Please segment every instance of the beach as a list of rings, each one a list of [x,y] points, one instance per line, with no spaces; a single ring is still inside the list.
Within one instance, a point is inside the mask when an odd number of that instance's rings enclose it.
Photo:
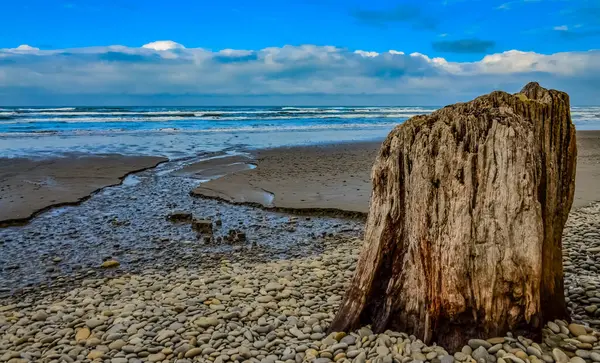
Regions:
[[[218,152],[206,154],[201,161],[195,162],[191,159],[176,167],[175,176],[203,181],[190,192],[194,196],[220,199],[235,204],[247,204],[274,210],[293,212],[321,212],[367,214],[371,189],[370,177],[371,167],[377,155],[381,141],[371,141],[247,150],[232,155]],[[94,192],[108,186],[119,184],[127,175],[148,169],[168,160],[164,157],[109,155],[66,155],[58,158],[32,159],[19,158],[9,159],[0,159],[0,191],[4,192],[0,200],[0,224],[24,223],[34,215],[53,206],[77,204]],[[580,131],[577,135],[578,148],[576,190],[572,209],[576,209],[600,200],[600,131]]]
[[[213,166],[205,168],[200,164],[196,173],[201,177],[203,169],[212,170],[215,162],[224,165],[234,162],[256,165],[256,168],[249,168],[202,184],[192,192],[193,195],[219,198],[234,203],[243,203],[259,205],[265,208],[294,211],[315,209],[338,210],[362,213],[367,213],[371,189],[370,176],[371,166],[376,158],[380,142],[364,142],[332,145],[280,148],[253,152],[244,160],[231,161],[226,158],[212,161]],[[600,200],[600,131],[579,131],[577,135],[578,148],[576,188],[572,209],[576,209]]]
[[[600,363],[600,0],[286,1],[37,1],[4,1],[0,47],[0,363]]]
[[[382,139],[264,148],[237,147],[176,157],[90,154],[62,157],[1,159],[2,184],[11,197],[29,201],[20,208],[2,208],[2,220],[20,223],[0,229],[0,362],[136,362],[249,361],[258,362],[347,361],[366,362],[393,356],[395,361],[470,362],[478,355],[493,361],[582,363],[600,361],[597,329],[600,325],[600,282],[597,265],[600,255],[600,183],[596,183],[600,169],[600,131],[582,131],[578,133],[578,166],[574,204],[564,232],[563,245],[566,297],[574,325],[560,320],[545,327],[543,343],[509,335],[470,342],[461,352],[448,352],[441,346],[428,345],[402,332],[373,333],[368,326],[352,332],[327,332],[351,278],[359,254],[371,189],[370,172]],[[189,221],[172,218],[188,214],[199,220],[209,220],[214,229],[209,236],[197,233]],[[566,358],[552,351],[557,348],[566,353]]]

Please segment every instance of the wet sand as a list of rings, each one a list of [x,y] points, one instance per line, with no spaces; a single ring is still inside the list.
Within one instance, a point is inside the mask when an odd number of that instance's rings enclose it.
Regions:
[[[202,184],[192,191],[192,195],[219,198],[234,203],[258,204],[268,208],[296,210],[308,209],[337,210],[364,213],[368,212],[368,203],[371,191],[370,176],[371,169],[381,142],[362,142],[326,145],[295,147],[260,150],[253,153],[253,163],[258,164],[256,169],[242,170]],[[196,168],[198,177],[204,180],[204,173],[209,174],[220,167],[213,165],[204,169],[200,166]],[[212,163],[220,162],[223,169],[226,165],[239,161],[236,157],[213,160]]]
[[[204,183],[192,191],[192,195],[221,199],[234,203],[241,203],[285,210],[342,210],[367,214],[371,190],[370,171],[380,145],[379,141],[357,143],[281,148],[257,151],[252,154],[251,162],[258,164],[256,169],[242,169],[239,163],[244,161],[237,157],[210,160],[210,165],[197,165],[189,167],[194,170],[198,179],[209,179],[216,170],[224,175],[227,169],[234,172],[221,178]],[[577,133],[578,147],[576,190],[572,209],[577,209],[600,199],[600,131],[581,131]],[[235,164],[238,170],[234,170],[229,164]]]
[[[159,157],[111,155],[70,155],[63,157],[38,160],[19,158],[8,158],[0,159],[0,226],[21,223],[25,222],[37,213],[53,206],[72,204],[82,201],[92,193],[105,187],[118,184],[130,173],[153,167],[167,159]]]
[[[367,213],[371,190],[370,171],[381,142],[361,142],[355,143],[280,148],[254,151],[246,155],[223,156],[223,155],[186,166],[176,174],[207,181],[193,190],[192,195],[217,198],[234,203],[242,203],[284,210],[328,210]],[[166,159],[157,157],[111,155],[70,155],[65,157],[41,160],[0,158],[0,226],[23,223],[39,212],[54,206],[78,203],[94,192],[107,186],[118,184],[129,173],[153,167]],[[577,133],[578,147],[578,161],[576,187],[573,209],[580,208],[600,199],[600,131],[581,131]]]
[[[577,135],[578,152],[577,165],[576,188],[572,209],[576,209],[587,205],[595,201],[600,201],[600,131],[579,131]]]

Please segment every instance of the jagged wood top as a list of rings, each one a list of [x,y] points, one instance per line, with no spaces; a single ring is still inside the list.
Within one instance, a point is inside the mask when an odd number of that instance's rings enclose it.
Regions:
[[[464,116],[485,114],[484,113],[499,115],[516,114],[523,114],[523,109],[538,108],[540,109],[549,107],[554,103],[558,103],[567,109],[570,119],[570,103],[568,94],[564,92],[556,90],[543,88],[536,82],[530,82],[518,93],[512,94],[502,91],[494,91],[486,95],[481,96],[467,102],[453,104],[444,107],[428,115],[420,115],[412,117],[404,123],[396,127],[395,131],[399,131],[404,127],[418,127],[425,123],[430,124],[439,121],[447,121],[460,115]]]

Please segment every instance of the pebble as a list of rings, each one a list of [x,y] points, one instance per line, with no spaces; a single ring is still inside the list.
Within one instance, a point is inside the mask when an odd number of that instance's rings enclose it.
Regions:
[[[427,346],[415,337],[399,332],[374,333],[368,325],[351,332],[327,333],[333,317],[340,305],[355,266],[361,243],[360,239],[344,240],[334,238],[323,240],[322,250],[315,254],[301,255],[291,259],[275,259],[268,255],[250,259],[219,258],[213,267],[192,268],[187,265],[172,271],[164,271],[159,268],[101,278],[91,277],[83,283],[61,294],[51,294],[25,304],[14,304],[0,314],[0,340],[1,362],[22,358],[21,353],[35,361],[59,361],[63,355],[74,361],[101,359],[106,363],[175,362],[209,361],[215,363],[235,361],[286,363],[316,362],[399,363],[421,362],[438,363],[466,362],[505,363],[600,363],[600,352],[596,352],[598,332],[579,324],[578,316],[589,318],[584,307],[599,304],[596,300],[596,285],[579,289],[576,296],[585,296],[586,303],[579,306],[573,325],[560,321],[548,322],[541,342],[536,343],[526,338],[513,336],[472,339],[458,352],[448,352],[436,345]],[[37,314],[47,314],[39,320],[33,319]],[[5,352],[19,352],[15,357]]]
[[[85,324],[91,329],[93,329],[103,324],[103,321],[99,319],[93,318],[88,320],[87,320]]]
[[[148,355],[147,360],[150,362],[159,362],[165,360],[166,358],[165,354],[161,353],[152,354]]]
[[[553,356],[556,362],[557,363],[565,363],[569,362],[569,357],[561,350],[557,348],[554,348],[552,351]]]
[[[455,354],[454,352],[454,357],[457,361],[461,362],[466,361],[469,355],[466,354],[462,352],[456,352]]]
[[[38,311],[32,315],[32,320],[37,321],[44,321],[48,318],[48,314],[44,311],[40,311],[42,310]]]
[[[89,328],[85,327],[84,328],[78,329],[76,335],[75,334],[75,339],[77,342],[87,340],[91,334],[91,332]]]
[[[475,350],[480,347],[487,349],[491,348],[492,344],[489,342],[485,340],[479,339],[472,339],[468,341],[468,345],[474,350]]]
[[[504,337],[496,337],[494,338],[490,338],[486,341],[492,345],[500,344],[504,343],[505,339]]]
[[[104,356],[104,352],[99,350],[93,350],[89,352],[87,356],[88,359],[92,360],[105,357]]]
[[[108,261],[104,261],[101,265],[102,268],[115,268],[121,265],[120,264],[118,261],[114,260],[106,260]]]
[[[200,317],[199,319],[195,321],[195,324],[202,328],[207,328],[213,326],[215,326],[219,324],[218,319],[214,317]]]
[[[584,343],[594,343],[598,341],[597,337],[590,335],[579,335],[576,339]]]
[[[552,332],[553,332],[557,334],[561,331],[559,326],[555,323],[551,321],[547,324],[549,328]]]
[[[578,324],[573,323],[568,325],[568,330],[575,336],[585,335],[588,333],[587,332],[584,326],[579,324]]]
[[[202,353],[202,349],[200,348],[193,348],[189,350],[184,354],[185,358],[192,358],[201,354]]]

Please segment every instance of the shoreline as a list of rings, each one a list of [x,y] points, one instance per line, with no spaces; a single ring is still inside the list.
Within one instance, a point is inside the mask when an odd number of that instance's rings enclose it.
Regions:
[[[196,198],[219,201],[234,205],[246,206],[272,212],[289,214],[297,216],[304,216],[321,217],[325,216],[329,217],[342,218],[356,219],[365,221],[368,215],[366,212],[342,210],[343,209],[327,208],[293,208],[266,206],[257,202],[238,202],[229,200],[225,197],[203,195],[190,192],[190,196]]]
[[[368,213],[368,202],[370,195],[370,170],[383,138],[365,141],[325,142],[299,146],[288,146],[260,149],[240,149],[241,154],[228,155],[222,151],[208,153],[222,156],[188,164],[178,171],[178,175],[202,180],[202,184],[190,191],[190,195],[196,198],[210,198],[233,204],[249,206],[269,211],[294,214],[304,216],[326,216],[365,219]],[[75,195],[63,196],[66,200],[43,204],[23,216],[0,217],[0,228],[24,225],[43,213],[66,206],[76,206],[108,187],[120,185],[128,176],[153,168],[170,160],[163,157],[110,154],[66,154],[61,156],[38,158],[34,157],[0,158],[0,165],[6,174],[15,174],[14,165],[22,162],[39,163],[81,159],[89,159],[93,168],[94,159],[107,160],[111,158],[116,165],[122,160],[139,159],[139,163],[134,162],[131,166],[109,176],[113,181],[100,182],[104,177],[99,177],[87,184],[100,184]],[[600,179],[600,130],[577,131],[578,149],[576,188],[572,211],[600,200],[600,187],[596,181]],[[318,188],[324,179],[313,176],[313,184],[306,187],[296,183],[291,187],[282,185],[295,181],[305,182],[307,173],[327,167],[329,154],[343,153],[363,147],[367,149],[362,153],[354,153],[355,158],[351,162],[340,160],[329,183],[339,183],[325,191]],[[329,201],[327,193],[331,194],[339,189],[350,194],[352,190],[343,184],[349,181],[358,185],[361,195],[349,205],[343,196],[335,195]],[[346,175],[342,171],[358,162],[361,166],[362,173]],[[307,152],[313,152],[304,165],[293,160],[297,156]],[[288,196],[281,202],[278,195],[289,193],[292,188],[300,189],[296,196]],[[286,175],[290,177],[272,180],[272,174]],[[192,160],[198,157],[188,157],[171,161]],[[202,165],[209,163],[209,170],[202,170]],[[51,171],[45,175],[42,171],[38,178],[48,177]],[[317,155],[316,150],[323,151],[322,155]],[[285,164],[294,163],[294,169]],[[86,189],[86,185],[74,187]],[[31,194],[26,197],[36,199]],[[67,170],[69,165],[62,165]],[[25,174],[20,179],[27,179]],[[265,165],[268,170],[264,174]]]
[[[256,165],[252,168],[239,168],[202,184],[189,193],[195,197],[218,199],[229,203],[252,206],[268,210],[304,215],[348,215],[352,217],[365,218],[368,213],[369,200],[371,191],[370,172],[382,140],[366,142],[321,144],[308,146],[296,146],[251,150],[246,163]],[[572,211],[600,201],[600,149],[600,131],[577,131],[578,150],[576,188]],[[224,158],[203,169],[202,162],[195,164],[197,178],[202,179],[205,172],[209,175],[215,170],[226,167],[230,161]],[[359,164],[359,170],[350,171]],[[341,159],[339,155],[349,156]]]

